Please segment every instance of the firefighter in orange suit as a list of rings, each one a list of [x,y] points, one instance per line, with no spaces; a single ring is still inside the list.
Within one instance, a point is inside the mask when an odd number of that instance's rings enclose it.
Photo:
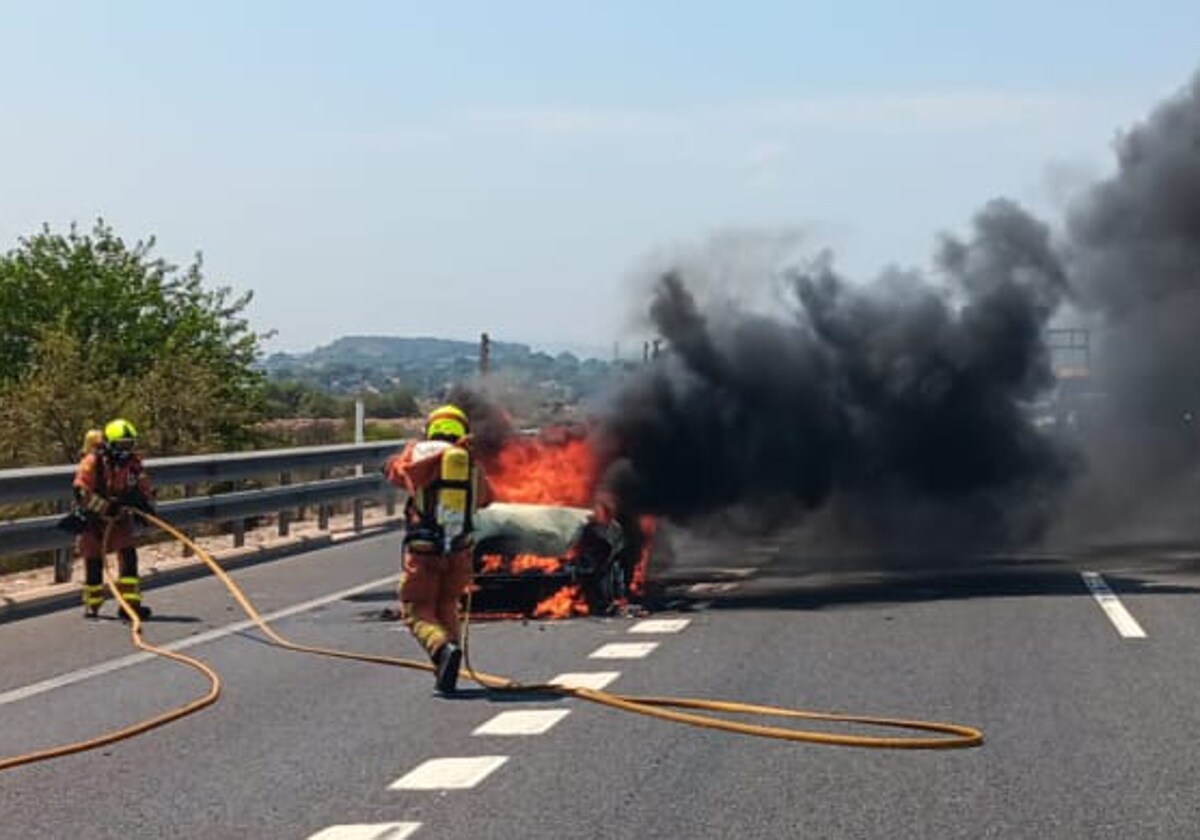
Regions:
[[[109,524],[107,549],[119,554],[118,589],[126,601],[144,618],[151,612],[142,603],[133,517],[127,508],[134,507],[153,512],[154,489],[135,449],[138,430],[126,419],[114,419],[102,431],[90,431],[85,439],[83,455],[78,465],[73,484],[78,514],[83,519],[76,545],[85,562],[85,581],[82,595],[86,617],[96,617],[106,597],[103,579],[104,536]],[[126,619],[124,611],[119,609],[117,614]]]
[[[406,526],[399,595],[401,617],[435,664],[437,689],[445,694],[454,691],[462,656],[460,632],[459,601],[472,581],[473,516],[477,509],[492,503],[492,492],[481,468],[468,449],[468,416],[456,406],[446,405],[434,410],[427,418],[424,440],[410,442],[400,454],[391,458],[384,467],[387,480],[408,492],[404,513]]]

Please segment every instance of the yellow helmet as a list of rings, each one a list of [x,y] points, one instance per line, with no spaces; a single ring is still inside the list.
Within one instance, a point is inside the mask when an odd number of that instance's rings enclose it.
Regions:
[[[448,438],[456,442],[466,436],[469,430],[468,419],[466,413],[456,406],[448,404],[437,408],[428,415],[425,432],[427,439]]]
[[[138,431],[128,420],[118,418],[111,421],[104,428],[104,438],[108,445],[121,449],[132,449],[136,442]]]

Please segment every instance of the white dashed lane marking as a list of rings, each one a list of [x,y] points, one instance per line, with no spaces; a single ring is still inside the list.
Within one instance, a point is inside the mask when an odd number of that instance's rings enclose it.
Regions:
[[[631,627],[628,632],[642,634],[671,633],[678,633],[688,626],[690,619],[680,618],[676,619],[651,619],[641,621]]]
[[[1095,599],[1119,633],[1123,638],[1146,638],[1146,633],[1111,590],[1100,574],[1093,572],[1082,572],[1082,578]]]
[[[569,710],[517,710],[503,712],[476,728],[472,734],[477,736],[488,735],[497,735],[508,736],[541,734],[546,732],[569,714]]]
[[[658,642],[638,642],[634,643],[613,643],[605,644],[589,655],[589,658],[598,659],[631,659],[644,658],[658,646]]]
[[[599,691],[606,687],[620,676],[620,672],[612,671],[603,671],[599,672],[589,672],[567,673],[561,674],[551,680],[552,684],[568,687],[579,688],[586,688]]]
[[[692,584],[685,590],[691,594],[712,594],[729,592],[734,590],[739,587],[740,583],[735,581],[728,581],[724,582],[707,582]]]
[[[418,822],[401,822],[397,823],[357,824],[338,825],[329,827],[311,836],[308,840],[404,840],[409,837],[422,825]]]
[[[473,788],[508,760],[508,756],[481,756],[475,757],[433,759],[425,762],[388,786],[390,790],[440,790]]]

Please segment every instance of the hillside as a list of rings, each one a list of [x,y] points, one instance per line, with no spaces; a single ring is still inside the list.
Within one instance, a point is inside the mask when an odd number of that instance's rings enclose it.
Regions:
[[[346,336],[307,353],[276,353],[266,358],[261,365],[271,379],[302,381],[336,394],[368,390],[409,389],[421,397],[438,396],[454,383],[469,380],[479,372],[479,344],[471,342],[431,337]],[[520,343],[493,341],[490,347],[490,369],[508,381],[531,388],[541,400],[553,402],[574,403],[602,390],[627,365],[590,358],[582,360],[571,353],[547,354]]]

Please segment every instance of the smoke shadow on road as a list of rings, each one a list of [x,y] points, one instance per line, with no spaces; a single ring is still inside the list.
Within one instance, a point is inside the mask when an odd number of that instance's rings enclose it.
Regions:
[[[817,611],[845,607],[985,599],[1076,596],[1093,597],[1080,576],[1083,570],[1099,571],[1117,596],[1154,595],[1200,595],[1200,586],[1165,582],[1128,569],[1128,558],[1089,558],[1053,558],[998,561],[985,567],[924,569],[899,572],[814,572],[779,563],[763,569],[731,591],[700,595],[687,594],[686,587],[692,580],[672,580],[666,587],[667,593],[683,585],[681,596],[689,600],[709,600],[713,610],[780,610]],[[1155,574],[1200,573],[1200,559],[1153,558],[1145,560]],[[1104,570],[1116,561],[1121,561],[1121,569]]]

